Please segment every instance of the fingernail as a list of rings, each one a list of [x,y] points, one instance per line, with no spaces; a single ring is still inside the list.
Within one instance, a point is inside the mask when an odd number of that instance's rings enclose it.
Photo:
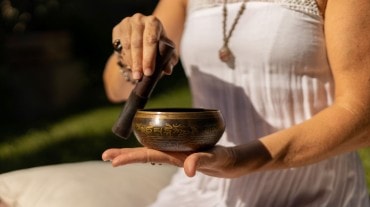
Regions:
[[[152,75],[153,72],[152,69],[148,68],[145,68],[143,72],[144,72],[144,75],[148,76]]]
[[[140,78],[141,80],[142,74],[142,73],[138,71],[134,71],[132,75],[133,75],[133,79],[139,80]]]
[[[111,160],[106,158],[101,159],[105,162],[111,162]]]

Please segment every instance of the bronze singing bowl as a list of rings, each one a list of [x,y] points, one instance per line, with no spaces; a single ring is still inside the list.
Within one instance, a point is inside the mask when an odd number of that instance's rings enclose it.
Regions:
[[[219,110],[212,109],[190,108],[164,108],[160,109],[146,109],[138,110],[135,115],[133,121],[133,132],[140,143],[144,146],[154,149],[164,151],[197,151],[204,150],[213,146],[218,142],[225,130],[225,125],[223,117]]]

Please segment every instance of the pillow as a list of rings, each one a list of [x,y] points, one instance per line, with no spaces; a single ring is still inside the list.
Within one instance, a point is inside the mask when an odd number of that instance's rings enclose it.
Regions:
[[[36,206],[39,207],[99,207],[146,206],[153,202],[156,198],[158,192],[169,183],[172,176],[177,168],[172,166],[164,165],[136,164],[115,168],[108,163],[101,161],[91,161],[85,162],[45,166],[15,171],[0,175],[0,207],[26,207]]]

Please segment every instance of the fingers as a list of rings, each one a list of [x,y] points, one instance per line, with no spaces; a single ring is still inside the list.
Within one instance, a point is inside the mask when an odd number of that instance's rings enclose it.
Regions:
[[[197,171],[203,168],[206,169],[207,167],[207,165],[209,165],[213,164],[214,160],[214,159],[212,155],[213,154],[200,152],[201,153],[196,153],[192,154],[185,160],[184,164],[184,168],[185,174],[189,177],[193,177],[195,176]]]
[[[186,153],[164,152],[146,148],[144,146],[139,148],[133,148],[113,149],[109,149],[105,151],[102,155],[102,159],[106,161],[109,160],[111,161],[113,166],[117,166],[135,163],[165,163],[181,167],[183,166],[183,161],[186,159],[187,155]]]
[[[102,158],[104,161],[111,161],[113,166],[117,166],[122,165],[133,163],[144,163],[151,162],[147,152],[146,149],[140,148],[136,148],[132,149],[128,148],[128,149],[124,148],[122,149],[109,149],[104,152],[103,151]]]
[[[105,161],[110,161],[112,160],[120,154],[120,149],[109,149],[105,151],[104,151],[102,155],[102,160]]]
[[[165,75],[171,75],[174,67],[177,63],[178,61],[178,57],[175,52],[174,54],[173,52],[173,54],[169,62],[166,67],[163,71]]]
[[[131,58],[132,64],[131,66],[133,74],[133,78],[136,79],[141,79],[141,78],[143,74],[142,62],[143,58],[143,37],[145,26],[144,19],[143,21],[144,16],[140,14],[135,14],[131,19],[130,17],[131,29],[131,43],[130,47],[131,51]]]
[[[125,18],[117,25],[113,28],[112,35],[112,41],[114,42],[118,40],[120,40],[120,41],[122,48],[120,52],[119,56],[123,61],[125,64],[130,66],[132,65],[131,56],[131,27],[129,21],[131,21],[127,18]]]
[[[210,151],[200,152],[194,153],[188,156],[184,162],[184,170],[186,175],[190,177],[195,176],[197,171],[202,172],[202,173],[210,176],[219,177],[229,178],[237,176],[235,169],[233,169],[233,165],[235,157],[233,155],[232,148],[223,147],[219,146],[215,146],[215,147],[209,150]]]
[[[195,155],[197,154],[192,154],[194,155],[191,155],[185,160],[184,165],[184,170],[185,174],[189,177],[194,177],[196,174],[197,169],[199,164],[200,158],[200,156]]]
[[[132,72],[132,78],[136,80],[140,80],[143,75],[149,76],[152,75],[154,68],[158,42],[164,32],[162,28],[162,24],[160,22],[156,17],[152,16],[145,16],[141,14],[136,14],[131,17],[127,17],[120,22],[113,30],[112,35],[112,41],[119,39],[122,45],[122,50],[120,54],[125,65],[127,65],[131,68]]]
[[[113,158],[111,162],[112,162],[112,166],[116,167],[122,165],[137,163],[150,163],[152,162],[149,156],[148,157],[148,153],[146,150],[142,149],[138,150],[122,149],[120,150],[120,154]]]
[[[231,178],[239,175],[232,166],[234,156],[231,155],[230,148],[216,146],[209,151],[192,153],[190,152],[166,152],[149,149],[144,147],[136,148],[110,149],[106,150],[102,155],[102,159],[106,161],[109,159],[114,167],[127,164],[138,163],[164,163],[174,165],[178,167],[183,167],[185,174],[189,177],[194,177],[198,171],[210,176],[219,177],[226,177]]]
[[[153,70],[155,63],[155,57],[156,55],[158,42],[160,38],[162,32],[162,28],[159,21],[153,16],[149,17],[148,17],[145,23],[144,39],[143,46],[144,44],[143,59],[143,63],[144,75],[150,76],[153,72]]]

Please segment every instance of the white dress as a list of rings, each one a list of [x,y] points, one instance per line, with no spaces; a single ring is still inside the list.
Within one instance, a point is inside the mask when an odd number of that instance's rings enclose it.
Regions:
[[[208,0],[189,0],[188,14],[181,46],[181,59],[191,86],[194,106],[199,107],[220,109],[226,119],[226,131],[219,143],[221,145],[230,146],[242,144],[296,124],[308,119],[321,110],[333,103],[333,80],[326,54],[325,39],[323,29],[323,19],[314,0],[269,0],[247,1],[246,8],[237,25],[229,44],[236,58],[235,69],[231,69],[218,59],[218,51],[222,45],[222,1]],[[153,206],[164,207],[171,206],[188,207],[237,207],[241,206],[264,207],[290,207],[313,206],[346,207],[369,206],[369,198],[364,178],[364,172],[360,161],[356,153],[348,153],[310,166],[252,174],[235,179],[223,179],[206,176],[200,173],[193,178],[186,177],[181,169],[175,176],[170,185],[162,191]],[[227,5],[228,13],[227,25],[231,26],[242,2],[233,0]]]

